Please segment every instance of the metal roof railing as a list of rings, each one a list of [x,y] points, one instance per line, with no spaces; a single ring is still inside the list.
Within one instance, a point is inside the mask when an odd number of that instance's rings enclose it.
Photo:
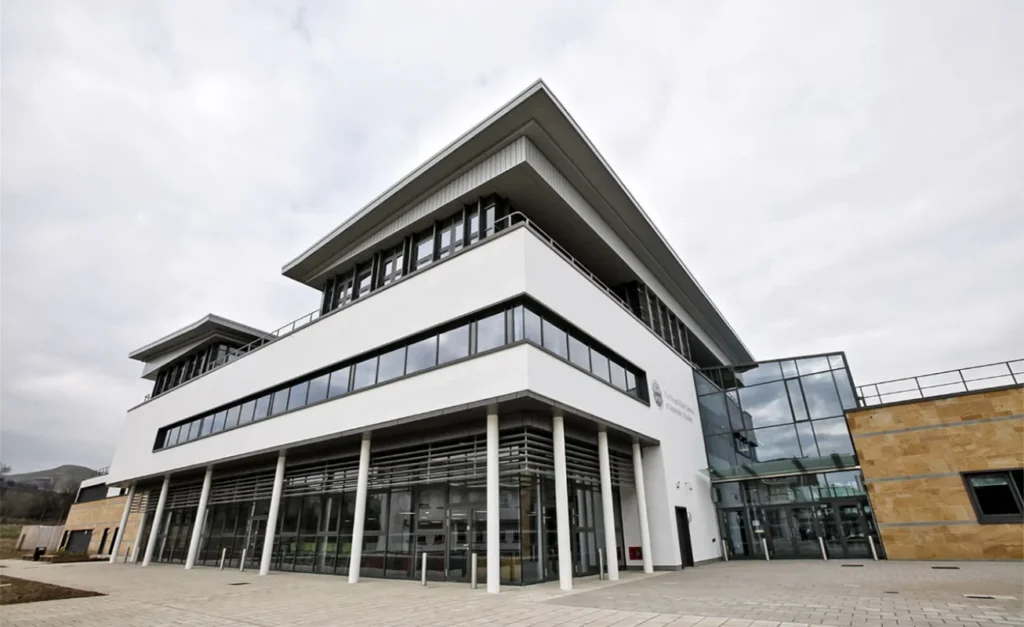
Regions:
[[[1003,386],[1024,384],[1024,358],[1004,362],[1000,362],[862,385],[857,387],[858,404],[862,407],[909,400],[922,399],[936,396],[974,391]]]

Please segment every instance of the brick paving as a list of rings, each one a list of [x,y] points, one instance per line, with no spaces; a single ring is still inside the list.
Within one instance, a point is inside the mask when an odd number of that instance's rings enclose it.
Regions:
[[[718,563],[680,572],[654,574],[624,573],[620,582],[605,582],[590,578],[575,581],[576,590],[563,594],[554,583],[522,588],[505,587],[501,595],[488,595],[484,589],[472,590],[465,584],[432,584],[425,588],[414,582],[368,579],[353,587],[343,577],[274,573],[267,577],[210,568],[185,571],[179,566],[153,565],[147,568],[99,563],[55,565],[5,561],[3,574],[103,592],[109,596],[0,607],[0,624],[10,627],[216,625],[232,626],[329,625],[540,627],[614,627],[675,625],[682,627],[804,627],[811,625],[852,627],[1024,627],[1024,563],[957,562],[958,570],[933,570],[928,562],[858,562],[862,567],[846,567],[836,561]],[[1016,598],[976,600],[962,597],[966,592]]]

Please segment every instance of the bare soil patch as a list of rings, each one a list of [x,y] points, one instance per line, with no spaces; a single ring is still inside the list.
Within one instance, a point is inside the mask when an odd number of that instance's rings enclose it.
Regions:
[[[100,593],[54,585],[46,583],[5,576],[0,576],[0,605],[8,605],[20,603],[99,596],[105,596]]]

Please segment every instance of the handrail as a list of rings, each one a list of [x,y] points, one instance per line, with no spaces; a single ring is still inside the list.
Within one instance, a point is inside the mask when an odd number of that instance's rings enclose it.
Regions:
[[[1024,384],[1024,359],[1013,360],[890,380],[857,386],[858,405],[862,407],[915,399],[922,399],[940,395],[973,391],[1006,385],[1015,385]],[[982,369],[991,369],[977,376],[969,376]],[[882,388],[879,386],[896,386],[897,389]],[[888,398],[896,395],[900,398]]]
[[[109,474],[110,466],[105,467],[94,470],[97,474],[97,476],[100,476]]]
[[[444,259],[449,259],[490,240],[487,235],[521,224],[547,243],[554,252],[563,258],[633,317],[640,320],[619,296],[551,237],[520,211],[514,211],[496,221],[490,228],[481,231],[481,236],[477,241],[466,245]],[[200,377],[204,375],[282,338],[322,318],[330,315],[375,294],[379,290],[375,290],[358,299],[352,300],[324,314],[319,308],[284,325],[276,330],[237,349],[230,349],[225,357],[216,359]],[[189,380],[156,395],[147,394],[142,404],[187,384],[198,377]],[[418,274],[422,270],[415,270],[402,276],[387,286],[389,287]],[[433,263],[422,271],[435,267]]]

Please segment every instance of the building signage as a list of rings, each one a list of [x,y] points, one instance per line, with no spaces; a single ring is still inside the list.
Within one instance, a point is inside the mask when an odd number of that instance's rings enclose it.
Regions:
[[[652,387],[652,396],[655,403],[660,409],[667,405],[668,410],[688,421],[692,423],[696,412],[695,408],[669,393],[662,390],[661,386],[655,381]]]

